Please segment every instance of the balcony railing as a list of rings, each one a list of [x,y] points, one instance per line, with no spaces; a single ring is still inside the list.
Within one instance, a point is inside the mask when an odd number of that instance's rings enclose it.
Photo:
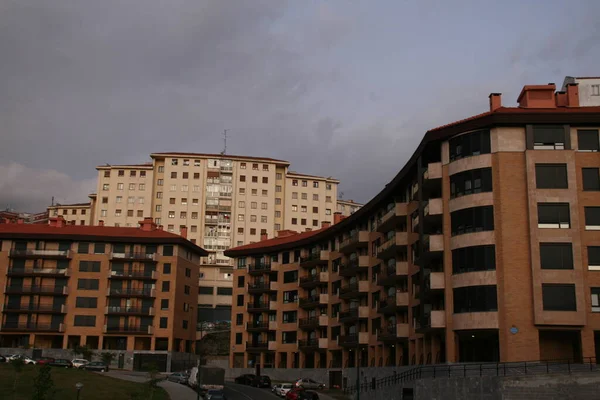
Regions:
[[[8,312],[25,313],[55,313],[62,314],[66,313],[65,305],[43,304],[31,305],[11,304],[7,304],[3,306],[3,312],[8,313]]]
[[[220,171],[223,172],[231,172],[233,171],[233,167],[231,166],[220,166]]]
[[[126,315],[133,315],[154,316],[154,307],[138,307],[116,306],[107,306],[105,309],[105,314]]]
[[[271,270],[271,263],[260,263],[258,264],[253,264],[249,265],[248,269],[249,273],[259,273],[266,272]]]
[[[111,278],[120,279],[118,278],[125,279],[129,278],[134,279],[148,279],[155,280],[157,279],[157,275],[156,271],[117,271],[111,270],[108,277]]]
[[[119,288],[120,289],[114,288],[109,288],[107,291],[109,296],[137,297],[155,297],[155,289],[141,289]]]
[[[115,252],[111,253],[111,259],[137,260],[146,261],[156,261],[156,253],[129,252],[123,253]]]
[[[248,331],[257,330],[268,330],[269,326],[269,321],[251,321],[246,324],[246,328]]]
[[[5,322],[2,326],[2,331],[30,331],[53,332],[64,332],[64,325],[61,323],[36,323],[32,322],[28,323],[17,323]]]
[[[70,250],[54,250],[32,249],[27,249],[23,250],[19,249],[10,249],[10,257],[38,257],[42,258],[46,257],[51,258],[70,258],[71,256]]]
[[[153,326],[110,326],[104,325],[104,332],[108,334],[153,334]]]
[[[319,346],[319,340],[315,338],[311,339],[303,340],[298,340],[298,347],[301,348],[318,348]]]
[[[256,341],[258,342],[246,342],[246,350],[253,350],[251,349],[258,350],[267,350],[268,348],[268,342],[260,342]]]
[[[247,310],[250,312],[261,311],[265,311],[269,310],[270,306],[269,302],[258,302],[254,303],[248,303],[247,306]]]
[[[385,328],[380,331],[377,336],[377,340],[379,341],[386,342],[394,342],[398,340],[396,328],[394,327],[390,327],[392,328]]]
[[[347,322],[352,321],[358,319],[359,315],[358,308],[352,308],[346,311],[341,311],[339,314],[339,318],[340,322]]]
[[[249,293],[264,292],[269,291],[270,289],[270,283],[268,282],[259,282],[255,283],[249,283],[248,285],[248,289]]]
[[[43,285],[41,286],[7,286],[5,290],[5,294],[38,294],[42,295],[46,294],[51,295],[68,295],[68,288],[65,286],[47,286]]]
[[[315,307],[319,304],[320,300],[320,298],[317,294],[317,296],[311,296],[303,298],[299,298],[299,306],[307,308],[308,307]]]
[[[319,317],[312,317],[308,318],[304,318],[299,320],[298,324],[300,329],[309,329],[313,328],[315,329],[320,326],[319,325]]]
[[[8,269],[7,274],[9,276],[53,276],[66,277],[70,274],[68,268],[63,268],[59,269],[53,268],[18,268],[12,267]]]

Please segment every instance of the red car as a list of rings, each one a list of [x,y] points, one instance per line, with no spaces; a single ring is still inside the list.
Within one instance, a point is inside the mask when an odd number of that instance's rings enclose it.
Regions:
[[[300,388],[296,387],[298,388],[293,388],[289,391],[287,393],[285,398],[287,399],[285,400],[298,400],[298,397],[299,393],[304,391],[304,389],[302,388]]]
[[[38,360],[37,359],[37,364],[40,365],[47,365],[54,362],[55,360],[54,358],[48,357],[44,357]]]

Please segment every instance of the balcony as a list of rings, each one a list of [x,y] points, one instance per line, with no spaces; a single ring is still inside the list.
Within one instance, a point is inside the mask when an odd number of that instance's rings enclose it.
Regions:
[[[436,162],[434,163],[429,163],[426,170],[424,171],[423,176],[423,180],[432,180],[441,179],[442,177],[442,163],[440,162]]]
[[[406,222],[407,214],[407,203],[397,203],[387,211],[381,219],[377,225],[376,231],[381,233],[385,233],[401,224],[402,221]]]
[[[68,295],[68,287],[64,286],[53,286],[47,285],[49,286],[7,286],[5,290],[5,294],[13,294],[36,295]]]
[[[446,327],[446,317],[445,310],[433,310],[429,312],[424,314],[422,318],[416,320],[415,329],[418,333],[423,333],[434,330],[443,329]]]
[[[344,299],[349,299],[356,298],[362,295],[367,295],[369,291],[369,281],[364,280],[362,281],[358,281],[347,285],[341,288],[340,287],[339,298]]]
[[[55,259],[71,259],[71,250],[53,250],[31,249],[20,250],[16,249],[11,249],[9,255],[12,258],[25,258],[32,259],[36,258]]]
[[[218,219],[214,218],[209,218],[205,217],[205,225],[218,225],[219,222]]]
[[[265,332],[269,330],[269,321],[251,321],[246,324],[246,330],[249,332],[260,332],[265,331]]]
[[[441,216],[443,213],[443,202],[441,198],[431,198],[424,207],[423,212],[425,218],[430,217]]]
[[[339,317],[339,322],[344,323],[354,323],[359,321],[359,319],[369,319],[369,310],[368,306],[361,306],[340,312]]]
[[[382,244],[377,248],[377,258],[384,260],[394,257],[399,250],[404,247],[408,245],[408,232],[395,232],[394,238],[393,237]]]
[[[354,259],[349,260],[346,264],[340,265],[339,270],[339,275],[346,277],[350,277],[354,276],[359,273],[361,269],[367,270],[369,266],[370,257],[366,255],[361,255]]]
[[[114,297],[156,297],[155,289],[142,289],[120,288],[108,288],[107,291],[107,296]]]
[[[104,334],[125,334],[129,335],[133,334],[140,335],[153,335],[153,326],[112,326],[104,325],[103,330]]]
[[[145,271],[109,271],[108,276],[109,279],[125,279],[148,280],[157,280],[157,271],[151,271],[149,272]]]
[[[355,251],[359,248],[364,247],[368,247],[369,239],[369,231],[354,231],[349,237],[341,242],[339,246],[339,250],[341,253],[348,254]]]
[[[356,347],[361,346],[368,345],[369,337],[369,332],[360,332],[357,334],[351,334],[343,336],[338,336],[338,342],[340,346],[345,347]]]
[[[327,264],[329,257],[329,251],[325,250],[318,251],[314,251],[310,253],[306,256],[300,258],[300,266],[304,268],[309,268],[313,267],[317,265]]]
[[[247,306],[247,311],[253,313],[257,313],[269,311],[270,307],[270,302],[255,302],[253,303],[248,303]]]
[[[20,268],[10,267],[7,272],[7,276],[20,276],[24,277],[31,276],[52,277],[63,278],[69,276],[69,269],[67,268],[58,269],[52,268]]]
[[[395,324],[394,326],[384,328],[379,332],[377,336],[377,340],[383,342],[383,343],[392,344],[397,342],[399,338],[398,339],[397,332]]]
[[[116,306],[106,306],[105,309],[105,315],[114,315],[137,316],[155,316],[155,311],[154,307],[138,307]]]
[[[255,283],[249,283],[248,286],[248,293],[253,294],[257,294],[266,293],[271,291],[275,291],[277,289],[272,289],[271,285],[277,282],[257,282]],[[277,285],[273,285],[274,287]]]
[[[271,271],[271,264],[270,262],[268,263],[250,264],[248,267],[248,272],[250,276],[258,276]]]
[[[208,211],[219,211],[219,206],[216,204],[206,204],[205,206],[205,210]]]
[[[231,205],[219,205],[218,207],[218,211],[221,212],[231,212]]]
[[[443,272],[431,272],[425,275],[425,289],[430,290],[436,291],[445,289],[445,276]]]
[[[220,166],[220,172],[222,173],[231,174],[233,171],[233,167],[231,166]]]
[[[398,261],[392,265],[387,265],[383,270],[379,276],[377,281],[377,285],[382,286],[393,286],[400,280],[408,276],[408,262],[404,261]]]
[[[27,323],[11,323],[7,322],[2,325],[2,331],[23,331],[46,332],[60,333],[64,332],[64,323],[37,323],[33,322]]]
[[[305,330],[309,331],[317,329],[319,326],[319,317],[311,317],[309,318],[304,318],[299,320],[298,322],[298,326],[301,330]]]
[[[114,252],[110,254],[111,260],[119,260],[140,261],[147,262],[149,261],[156,262],[156,253],[152,253],[132,252],[120,253]]]
[[[231,198],[232,196],[232,192],[219,192],[219,197],[224,198]]]
[[[328,302],[328,294],[320,294],[316,296],[311,296],[304,298],[299,298],[299,307],[303,309],[308,310],[313,309],[319,306],[319,304],[327,304]]]
[[[378,309],[378,313],[381,313],[385,315],[394,314],[400,310],[408,307],[409,300],[409,296],[408,292],[396,292],[395,296],[389,296],[384,298],[380,300]]]
[[[41,304],[33,305],[9,304],[5,304],[2,309],[3,313],[27,313],[50,314],[66,314],[66,305]]]
[[[309,289],[316,287],[320,285],[327,285],[329,282],[329,274],[326,272],[322,272],[316,274],[307,276],[305,277],[301,277],[299,283],[300,287]]]
[[[311,339],[301,340],[298,340],[298,348],[303,351],[315,351],[319,349],[319,339],[315,338]]]
[[[259,352],[268,351],[269,349],[269,342],[255,341],[253,342],[246,342],[246,351],[249,352]]]

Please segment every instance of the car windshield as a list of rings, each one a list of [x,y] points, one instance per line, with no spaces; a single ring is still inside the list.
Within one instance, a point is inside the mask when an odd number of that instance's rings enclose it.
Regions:
[[[283,384],[282,387],[284,389],[291,389],[292,387],[292,385],[290,384]]]

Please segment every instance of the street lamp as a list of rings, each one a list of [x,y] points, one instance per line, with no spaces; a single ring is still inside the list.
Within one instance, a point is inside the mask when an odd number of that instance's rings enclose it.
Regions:
[[[75,385],[75,387],[77,391],[77,400],[79,400],[80,396],[80,392],[84,385],[80,382],[77,382]]]

